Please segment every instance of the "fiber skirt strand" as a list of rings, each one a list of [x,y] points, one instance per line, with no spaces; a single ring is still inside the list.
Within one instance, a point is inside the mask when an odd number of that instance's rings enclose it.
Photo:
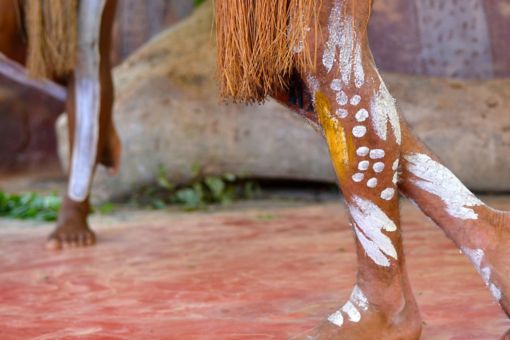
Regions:
[[[28,38],[28,51],[27,66],[29,74],[34,77],[45,78],[58,78],[69,74],[74,68],[76,61],[77,39],[77,30],[78,0],[24,0],[25,10],[25,22]]]
[[[306,36],[310,26],[315,25],[320,5],[320,0],[215,0],[215,22],[216,26],[218,75],[220,84],[220,91],[223,98],[230,99],[237,102],[262,102],[267,96],[287,87],[290,74],[294,68],[300,69],[313,65],[314,56],[309,53]]]

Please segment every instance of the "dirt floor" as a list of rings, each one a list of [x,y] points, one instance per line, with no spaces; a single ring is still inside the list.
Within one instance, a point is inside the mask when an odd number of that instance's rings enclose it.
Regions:
[[[337,202],[316,203],[265,201],[236,205],[227,210],[211,213],[192,213],[157,211],[120,211],[108,216],[93,216],[92,223],[99,235],[99,244],[94,248],[51,252],[44,250],[42,244],[52,225],[0,219],[0,339],[282,339],[302,332],[318,324],[339,307],[348,297],[354,282],[355,268],[354,244],[343,207]],[[411,279],[424,321],[423,339],[497,339],[510,329],[510,322],[495,303],[476,272],[442,232],[406,201],[403,206],[405,246]],[[490,198],[490,203],[499,208],[510,209],[510,197]]]

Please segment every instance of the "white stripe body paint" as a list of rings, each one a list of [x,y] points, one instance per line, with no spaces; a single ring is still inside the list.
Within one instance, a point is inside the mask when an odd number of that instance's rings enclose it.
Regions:
[[[347,315],[350,321],[355,322],[359,322],[361,319],[361,314],[351,301],[348,301],[342,308],[341,310]]]
[[[330,14],[328,28],[328,39],[326,42],[322,62],[328,73],[332,70],[336,61],[338,61],[341,79],[344,85],[349,85],[354,77],[354,83],[358,89],[365,83],[365,75],[363,67],[362,52],[361,43],[356,40],[352,16],[342,16],[343,5],[342,1],[336,0]]]
[[[395,99],[391,96],[382,79],[380,79],[380,86],[378,91],[371,100],[371,108],[372,124],[377,135],[383,140],[387,140],[388,131],[388,122],[391,125],[396,141],[400,146],[401,142],[401,130],[398,113],[396,108]]]
[[[337,311],[328,317],[328,321],[337,326],[340,327],[343,325],[344,319],[341,311]]]
[[[342,313],[345,313],[349,321],[357,323],[361,320],[362,316],[361,311],[365,311],[368,310],[368,299],[357,285],[354,288],[350,298],[344,305],[341,309],[337,311],[328,317],[328,321],[339,327],[343,325],[344,321],[344,317]]]
[[[502,296],[501,290],[493,283],[490,281],[491,273],[491,269],[487,266],[483,267],[481,266],[483,258],[485,255],[483,249],[473,249],[465,247],[461,247],[461,251],[468,257],[473,264],[475,268],[481,276],[485,284],[489,289],[494,298],[499,302],[501,300]]]
[[[354,228],[359,240],[368,256],[377,264],[383,266],[389,266],[390,262],[389,258],[397,259],[397,252],[390,238],[382,232],[392,232],[397,230],[395,223],[375,204],[367,200],[361,198],[357,196],[353,196],[352,203],[347,204],[354,223]]]
[[[446,206],[446,211],[453,217],[465,220],[475,220],[479,217],[472,208],[476,206],[481,206],[484,204],[471,193],[453,173],[445,167],[432,159],[428,155],[417,153],[412,153],[404,156],[407,161],[407,170],[418,178],[411,181],[418,187],[428,192],[437,196],[443,201]]]
[[[355,84],[357,88],[361,88],[365,81],[365,76],[363,67],[362,58],[361,44],[358,42],[355,53],[354,69],[355,77]]]
[[[105,0],[80,1],[78,19],[78,49],[75,73],[76,123],[68,195],[73,201],[83,202],[88,196],[92,180],[93,171],[97,155],[97,146],[99,135],[100,94],[99,67],[100,62],[99,45],[100,31],[102,14],[105,4]]]

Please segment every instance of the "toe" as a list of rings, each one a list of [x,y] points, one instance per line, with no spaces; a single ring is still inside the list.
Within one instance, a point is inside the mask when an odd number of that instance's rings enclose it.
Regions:
[[[47,241],[46,244],[46,249],[51,250],[58,250],[62,249],[62,244],[58,236],[59,235],[51,235]]]
[[[95,244],[95,235],[91,232],[90,232],[86,234],[85,243],[86,246],[89,246]]]

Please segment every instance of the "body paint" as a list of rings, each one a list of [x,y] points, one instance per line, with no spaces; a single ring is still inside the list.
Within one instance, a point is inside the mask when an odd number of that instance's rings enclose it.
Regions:
[[[360,321],[362,317],[361,311],[365,311],[368,310],[368,299],[357,285],[354,288],[350,298],[344,305],[341,309],[332,314],[328,317],[328,321],[339,327],[343,326],[344,320],[343,312],[350,321],[356,323]]]
[[[334,167],[340,179],[344,179],[347,167],[351,158],[349,155],[353,153],[351,149],[353,145],[349,141],[342,126],[341,125],[331,112],[331,106],[326,96],[320,92],[316,92],[315,97],[315,105],[319,120],[322,127],[329,146],[330,152]]]
[[[391,95],[381,78],[380,80],[380,86],[378,91],[372,99],[371,106],[372,124],[377,135],[383,140],[387,141],[388,129],[388,122],[391,125],[397,144],[401,145],[401,131],[399,118],[395,104],[395,100]]]
[[[501,300],[502,296],[501,290],[493,283],[490,280],[491,274],[491,270],[488,266],[484,267],[481,266],[483,258],[486,255],[482,249],[472,249],[465,247],[461,247],[461,251],[468,257],[473,264],[475,268],[481,276],[485,284],[489,289],[494,298],[499,302]]]
[[[78,49],[75,73],[76,121],[68,194],[71,199],[78,202],[84,201],[88,196],[92,180],[94,168],[96,162],[99,133],[100,96],[101,92],[99,76],[100,59],[99,50],[99,40],[102,14],[105,4],[105,0],[88,0],[80,2],[78,21]]]
[[[411,182],[418,187],[426,191],[439,197],[446,206],[446,211],[453,217],[465,220],[475,220],[479,217],[472,207],[481,206],[484,204],[470,192],[451,171],[431,158],[427,155],[418,153],[412,153],[404,156],[407,162],[406,166],[409,172],[416,176],[416,179],[411,179]]]
[[[395,223],[375,204],[367,200],[361,198],[353,195],[352,202],[348,204],[349,210],[354,223],[354,228],[359,240],[368,256],[377,264],[383,266],[389,266],[390,262],[389,258],[397,259],[397,252],[390,238],[382,232],[392,232],[397,230]]]

